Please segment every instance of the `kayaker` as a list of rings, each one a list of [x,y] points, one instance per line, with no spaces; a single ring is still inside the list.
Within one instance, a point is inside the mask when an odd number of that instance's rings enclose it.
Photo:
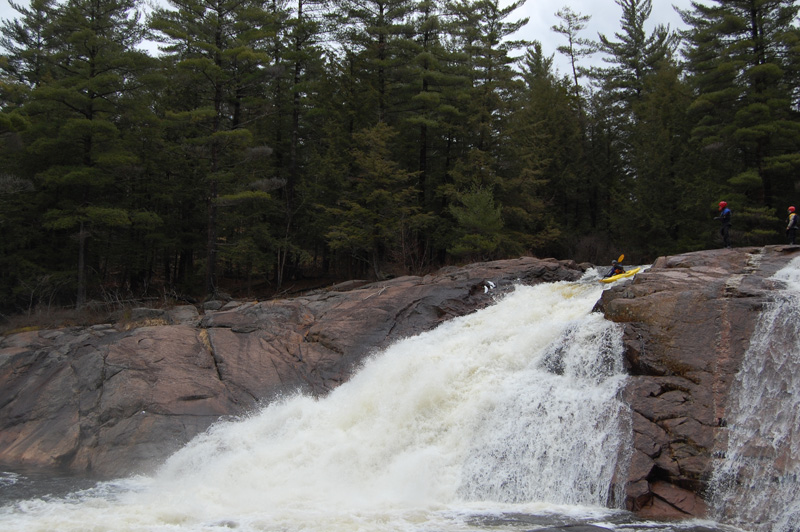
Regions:
[[[726,201],[719,201],[719,215],[713,219],[720,220],[722,225],[720,231],[722,237],[724,248],[731,248],[729,233],[730,233],[731,219],[731,211],[728,207]]]
[[[617,260],[613,260],[612,265],[610,269],[604,277],[604,278],[608,278],[625,272],[625,271],[621,264]]]
[[[787,224],[786,233],[789,239],[789,245],[795,245],[795,241],[796,233],[798,225],[798,218],[793,205],[788,208],[788,217]]]

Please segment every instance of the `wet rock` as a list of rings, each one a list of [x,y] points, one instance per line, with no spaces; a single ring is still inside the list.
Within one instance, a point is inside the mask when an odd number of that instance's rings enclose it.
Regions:
[[[634,450],[626,489],[628,509],[653,518],[705,516],[706,508],[702,500],[711,472],[711,457],[724,449],[726,438],[724,422],[729,389],[747,348],[761,308],[777,284],[768,278],[799,254],[797,249],[780,246],[705,251],[659,258],[652,266],[629,282],[612,287],[604,292],[595,309],[623,325],[626,364],[631,375],[623,395],[633,410]]]

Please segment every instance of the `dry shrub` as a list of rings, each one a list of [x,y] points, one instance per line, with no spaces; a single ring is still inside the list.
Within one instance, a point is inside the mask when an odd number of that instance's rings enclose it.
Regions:
[[[45,306],[35,309],[29,313],[2,317],[0,324],[0,334],[6,335],[35,330],[43,330],[79,326],[89,326],[106,322],[107,314],[88,307],[81,309],[68,308],[68,309]]]
[[[169,323],[166,319],[160,318],[148,318],[150,319],[138,320],[128,322],[124,321],[117,324],[118,329],[127,331],[138,328],[145,327],[153,327],[169,325]]]

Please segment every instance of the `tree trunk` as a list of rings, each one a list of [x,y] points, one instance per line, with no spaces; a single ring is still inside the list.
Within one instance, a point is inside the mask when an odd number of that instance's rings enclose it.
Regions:
[[[206,289],[208,295],[216,296],[216,257],[217,253],[216,244],[216,208],[217,186],[216,180],[212,180],[210,187],[210,195],[208,199],[208,207],[207,254],[206,277]]]
[[[86,239],[87,237],[83,220],[80,223],[78,238],[79,245],[78,268],[77,297],[76,295],[76,309],[80,309],[86,304],[86,295],[87,291],[86,286],[85,265],[86,255]]]

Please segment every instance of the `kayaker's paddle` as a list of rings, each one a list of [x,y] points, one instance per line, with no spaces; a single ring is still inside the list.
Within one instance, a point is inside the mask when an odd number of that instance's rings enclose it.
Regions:
[[[618,263],[622,263],[622,262],[624,258],[624,254],[621,254],[617,260]]]

